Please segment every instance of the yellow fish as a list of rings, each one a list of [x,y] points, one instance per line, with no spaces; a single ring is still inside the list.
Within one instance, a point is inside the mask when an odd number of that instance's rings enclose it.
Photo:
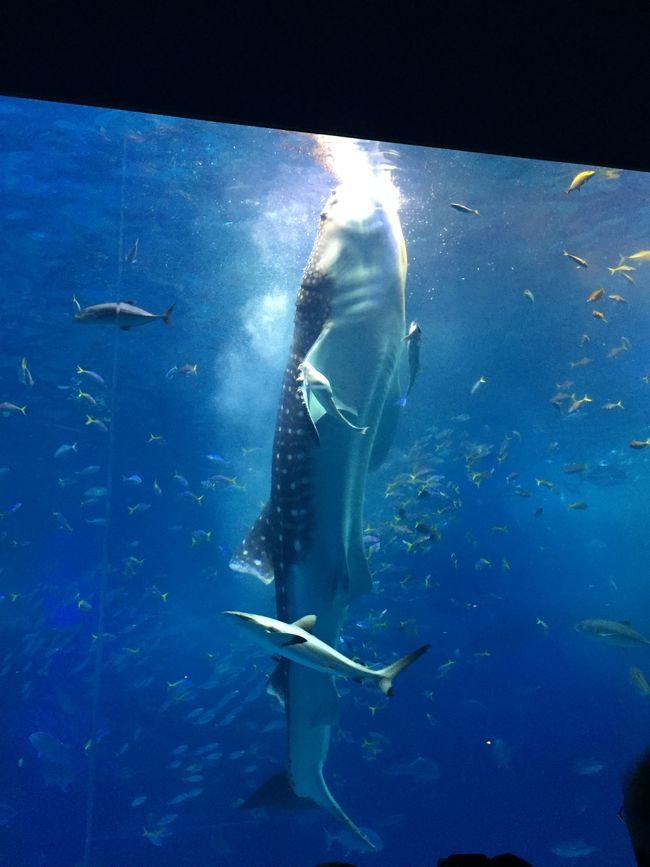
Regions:
[[[597,288],[592,292],[586,300],[587,304],[598,300],[604,295],[604,288]]]
[[[630,260],[634,260],[642,262],[650,262],[650,250],[641,250],[631,255],[623,258]]]
[[[633,266],[625,265],[624,263],[626,257],[621,256],[620,259],[619,265],[614,268],[607,267],[612,275],[619,273],[626,274],[624,273],[636,270]]]
[[[592,170],[584,170],[577,174],[572,180],[570,185],[566,191],[567,194],[575,190],[579,190],[584,183],[594,176],[596,172]]]

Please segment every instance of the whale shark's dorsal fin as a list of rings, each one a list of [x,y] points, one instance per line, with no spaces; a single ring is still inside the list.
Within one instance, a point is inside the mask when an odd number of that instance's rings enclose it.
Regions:
[[[272,583],[274,579],[274,571],[269,548],[272,532],[270,507],[267,502],[250,531],[234,552],[230,561],[230,568],[238,572],[255,576],[266,584]]]
[[[310,614],[311,615],[306,615],[300,618],[293,623],[292,626],[300,628],[307,632],[311,633],[315,625],[316,621],[316,615]]]

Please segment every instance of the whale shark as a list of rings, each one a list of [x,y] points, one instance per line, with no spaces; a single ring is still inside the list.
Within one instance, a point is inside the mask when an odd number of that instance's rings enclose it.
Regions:
[[[363,509],[367,473],[381,464],[389,451],[398,420],[400,394],[398,368],[405,330],[406,250],[397,208],[381,183],[342,182],[330,195],[320,215],[317,233],[297,294],[292,341],[282,383],[273,443],[270,498],[250,531],[231,557],[230,568],[275,585],[276,617],[285,623],[295,623],[308,612],[315,616],[313,636],[335,649],[350,602],[371,589],[371,578],[362,543]],[[244,807],[320,805],[372,849],[375,845],[341,808],[326,784],[322,771],[328,754],[331,727],[339,721],[338,696],[332,675],[281,658],[266,687],[285,707],[288,735],[288,770],[274,776],[249,797]],[[352,415],[353,424],[341,414]]]

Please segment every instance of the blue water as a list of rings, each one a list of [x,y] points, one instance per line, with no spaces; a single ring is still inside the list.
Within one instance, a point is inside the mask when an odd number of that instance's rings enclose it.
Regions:
[[[650,264],[638,263],[633,284],[606,269],[649,244],[650,178],[635,172],[599,172],[577,193],[564,192],[582,167],[398,146],[392,154],[408,253],[407,320],[416,319],[423,331],[420,371],[388,460],[369,481],[365,511],[375,591],[353,605],[341,649],[372,664],[430,641],[430,652],[399,680],[391,701],[355,683],[341,683],[342,711],[324,771],[334,794],[354,820],[380,837],[381,852],[360,853],[330,817],[315,810],[283,813],[235,809],[285,762],[285,719],[264,685],[273,665],[219,615],[226,608],[273,613],[273,589],[228,569],[229,558],[268,495],[275,410],[290,338],[295,295],[333,179],[312,156],[312,142],[298,134],[8,99],[0,102],[1,339],[0,399],[21,407],[0,418],[0,673],[3,736],[0,740],[0,863],[10,865],[313,865],[329,859],[381,865],[426,865],[453,851],[515,852],[536,865],[625,865],[633,861],[625,829],[618,817],[621,778],[647,743],[650,703],[628,680],[633,665],[650,677],[648,650],[607,646],[573,629],[586,617],[625,620],[650,635],[647,574],[650,450],[628,448],[629,440],[649,438]],[[126,332],[74,324],[73,296],[84,306],[121,298],[159,314],[175,303],[170,328],[159,322]],[[558,391],[593,399],[571,414],[549,402]],[[442,476],[420,498],[418,480],[400,475]],[[424,542],[417,522],[437,527],[440,541]],[[39,755],[33,734],[45,732],[52,755]],[[452,200],[480,210],[480,217],[449,208]],[[592,305],[585,298],[601,285],[605,296]],[[78,365],[102,376],[104,384],[76,370]],[[578,269],[563,249],[588,260]],[[77,443],[76,450],[54,457],[59,446]],[[569,463],[585,464],[582,473],[563,472]],[[35,384],[20,378],[22,358]]]

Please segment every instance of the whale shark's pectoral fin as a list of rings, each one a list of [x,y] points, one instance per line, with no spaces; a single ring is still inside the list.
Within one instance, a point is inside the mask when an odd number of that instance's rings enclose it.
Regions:
[[[355,339],[352,331],[346,328],[346,333],[350,339],[341,341],[333,330],[330,324],[326,324],[317,338],[305,356],[304,361],[309,363],[314,369],[327,378],[332,389],[331,398],[335,408],[341,411],[357,416],[359,412],[340,397],[341,393],[346,394],[346,387],[355,369],[355,354],[363,350]],[[327,408],[323,406],[319,417],[327,412]]]
[[[270,555],[270,544],[272,531],[270,506],[267,502],[252,528],[233,554],[230,561],[230,568],[238,572],[255,576],[266,584],[272,583],[274,579],[274,571]]]
[[[320,443],[320,437],[317,426],[317,422],[322,416],[326,414],[326,410],[320,403],[308,387],[305,385],[300,387],[300,392],[305,410],[311,424],[311,428],[314,434],[316,441]]]

